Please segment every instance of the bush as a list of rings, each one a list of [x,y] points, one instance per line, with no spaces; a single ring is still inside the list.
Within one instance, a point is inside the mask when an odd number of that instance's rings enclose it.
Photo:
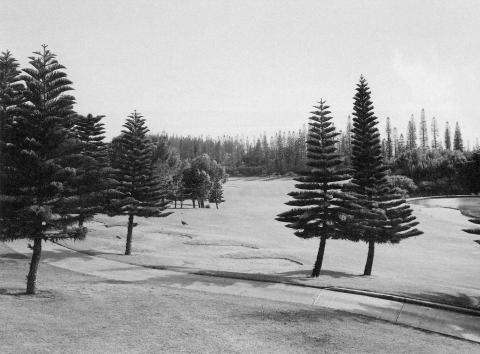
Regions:
[[[387,182],[393,187],[406,196],[409,194],[414,193],[419,189],[412,179],[402,175],[388,175],[387,178]]]

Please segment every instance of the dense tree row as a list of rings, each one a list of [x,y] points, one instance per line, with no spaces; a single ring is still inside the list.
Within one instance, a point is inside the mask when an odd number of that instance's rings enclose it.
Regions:
[[[179,153],[181,159],[192,159],[206,153],[213,159],[226,168],[226,172],[231,175],[241,175],[245,176],[275,174],[284,174],[288,172],[296,172],[304,169],[306,160],[306,129],[304,128],[296,132],[279,132],[269,138],[264,134],[260,138],[252,139],[246,139],[238,137],[225,136],[216,139],[209,137],[173,136],[164,135],[170,147]]]
[[[418,128],[413,115],[409,120],[406,133],[398,134],[398,129],[393,126],[391,119],[387,117],[385,121],[385,129],[381,143],[382,156],[390,170],[389,175],[403,175],[413,180],[419,186],[410,188],[410,192],[422,195],[429,195],[444,192],[451,193],[468,193],[473,192],[463,176],[463,166],[473,153],[465,149],[459,124],[456,123],[453,137],[448,122],[442,135],[436,118],[432,117],[430,125],[422,108]],[[192,159],[206,153],[226,168],[226,172],[231,175],[255,176],[276,174],[299,173],[307,167],[307,129],[303,128],[297,132],[279,132],[269,138],[265,135],[257,139],[246,139],[228,136],[215,139],[208,137],[190,137],[161,135],[166,145],[177,152],[181,159]],[[340,134],[336,144],[346,167],[351,166],[352,146],[352,120],[348,117],[347,125]],[[474,151],[479,149],[478,145],[473,145]],[[411,185],[409,181],[402,179],[406,184]]]

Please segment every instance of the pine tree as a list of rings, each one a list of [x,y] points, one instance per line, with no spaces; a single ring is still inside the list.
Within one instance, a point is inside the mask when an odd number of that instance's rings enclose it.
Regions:
[[[351,148],[352,150],[351,143],[351,136],[352,126],[350,114],[347,119],[347,123],[345,133],[345,163],[348,167],[350,165],[351,157]]]
[[[416,130],[416,126],[413,114],[412,114],[407,127],[407,149],[412,150],[416,149],[417,148],[417,144],[416,140],[417,140]]]
[[[436,149],[440,148],[439,135],[439,129],[435,117],[433,117],[432,120],[431,124],[432,138],[432,148],[434,149]]]
[[[395,194],[393,188],[389,186],[386,177],[386,168],[382,162],[380,136],[377,126],[378,122],[374,114],[370,90],[363,75],[356,89],[356,94],[354,98],[354,126],[352,138],[352,156],[353,178],[346,188],[354,193],[356,206],[350,211],[355,218],[353,229],[355,233],[348,236],[353,240],[361,240],[369,244],[368,253],[364,274],[370,276],[373,264],[375,243],[395,243],[404,238],[417,235],[421,232],[413,228],[417,223],[411,215],[412,211],[400,194]]]
[[[210,193],[209,200],[211,203],[215,203],[217,210],[218,208],[218,204],[219,204],[225,201],[223,198],[223,188],[222,183],[220,178],[215,178],[213,182],[212,187]]]
[[[394,127],[393,130],[393,142],[394,156],[398,156],[399,152],[399,144],[398,131],[396,127]]]
[[[15,172],[16,174],[15,158],[19,153],[16,136],[18,131],[16,126],[19,106],[24,100],[23,92],[25,88],[20,77],[19,65],[16,59],[8,52],[2,52],[0,59],[0,240],[6,239],[7,235],[3,233],[10,219],[14,214],[9,214],[14,210],[8,209],[12,200],[18,192],[15,182]]]
[[[33,251],[27,281],[26,294],[36,294],[36,279],[42,248],[42,240],[56,240],[66,238],[80,239],[85,237],[86,229],[71,226],[78,221],[78,217],[67,212],[66,204],[77,198],[70,182],[75,174],[75,166],[78,162],[76,151],[76,141],[70,132],[73,124],[74,110],[73,112],[74,97],[64,93],[72,89],[64,71],[65,67],[58,63],[53,53],[44,44],[42,52],[34,52],[35,56],[29,57],[32,68],[23,69],[25,74],[19,78],[24,81],[26,87],[24,92],[25,102],[19,105],[13,131],[14,138],[10,142],[11,158],[8,163],[8,175],[2,182],[2,199],[1,230],[0,235],[3,240],[28,239],[33,240]]]
[[[3,181],[8,178],[8,170],[14,166],[9,166],[9,163],[13,158],[8,154],[17,152],[11,149],[13,145],[15,136],[15,115],[18,114],[18,107],[23,100],[23,96],[24,86],[20,79],[19,65],[16,59],[8,52],[2,52],[0,59],[0,196],[2,192]],[[2,214],[2,210],[0,208],[0,218]]]
[[[113,167],[118,170],[117,179],[119,183],[119,191],[125,196],[118,203],[117,213],[125,215],[128,215],[128,225],[125,255],[130,255],[132,242],[134,221],[134,216],[150,217],[154,216],[159,217],[165,217],[171,214],[171,212],[162,212],[166,209],[168,202],[161,202],[161,188],[159,178],[154,174],[153,153],[153,146],[146,136],[148,129],[145,124],[145,120],[142,115],[134,111],[127,119],[120,137],[120,150],[123,156],[116,163]]]
[[[423,108],[422,108],[421,112],[420,125],[420,145],[422,149],[427,149],[429,145],[428,144],[428,134],[427,123],[425,117],[425,112]]]
[[[403,135],[401,132],[398,142],[398,153],[400,154],[404,152],[405,152],[406,148],[405,140]]]
[[[108,154],[107,146],[104,142],[104,125],[101,121],[104,116],[95,116],[89,114],[86,116],[77,116],[74,129],[76,136],[80,143],[80,153],[83,158],[81,163],[77,170],[75,181],[75,185],[78,189],[79,198],[72,210],[73,213],[78,214],[79,218],[79,227],[83,226],[84,221],[92,218],[94,214],[101,213],[109,213],[112,203],[115,203],[115,199],[120,197],[120,193],[116,189],[119,183],[115,179],[115,170],[110,166]]]
[[[325,247],[327,238],[337,238],[342,237],[341,205],[342,201],[341,186],[340,182],[350,178],[346,172],[340,169],[342,161],[335,148],[337,134],[332,123],[329,109],[324,100],[320,100],[319,104],[315,106],[316,110],[312,112],[309,124],[310,128],[307,143],[307,165],[310,169],[300,174],[302,175],[294,180],[300,182],[294,186],[299,190],[288,193],[293,199],[285,204],[296,207],[296,208],[278,215],[277,220],[289,223],[285,226],[296,230],[295,235],[301,238],[320,237],[320,243],[316,261],[311,276],[318,277],[322,266]]]
[[[451,134],[448,120],[446,123],[445,129],[444,138],[445,149],[450,150],[451,150],[452,145],[451,142]]]
[[[453,148],[454,150],[463,151],[464,149],[462,136],[460,128],[458,122],[456,122],[454,134],[453,144]]]
[[[385,144],[386,156],[388,160],[391,160],[393,155],[393,150],[392,135],[392,131],[390,123],[390,119],[388,116],[386,119],[386,139]]]

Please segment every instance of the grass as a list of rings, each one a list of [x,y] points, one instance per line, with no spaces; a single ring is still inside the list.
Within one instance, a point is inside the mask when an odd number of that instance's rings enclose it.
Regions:
[[[0,350],[1,354],[16,353],[195,353],[201,352],[216,353],[234,352],[243,353],[364,353],[443,353],[452,352],[471,353],[478,352],[479,345],[472,343],[375,320],[325,309],[313,309],[312,307],[236,296],[221,295],[167,288],[158,280],[129,283],[110,281],[91,276],[75,273],[43,263],[40,266],[39,280],[42,285],[40,293],[36,296],[22,295],[28,259],[13,253],[0,243],[0,265],[2,272],[0,295],[0,312],[2,316],[2,329],[0,333]]]
[[[475,242],[475,237],[461,231],[470,226],[468,219],[452,206],[447,207],[436,205],[442,201],[437,199],[433,205],[419,203],[412,206],[420,223],[419,228],[424,231],[423,235],[405,240],[397,245],[377,245],[372,276],[362,276],[367,250],[367,244],[336,240],[328,240],[321,276],[317,279],[308,279],[317,251],[319,239],[302,240],[294,236],[292,231],[273,219],[277,214],[286,210],[287,193],[293,189],[294,181],[283,178],[267,180],[256,178],[241,179],[235,178],[225,184],[225,203],[218,209],[192,209],[190,205],[183,209],[177,209],[168,218],[135,218],[139,225],[134,228],[132,256],[123,256],[126,230],[126,217],[97,216],[94,221],[88,224],[90,231],[85,241],[67,244],[71,247],[94,253],[99,256],[125,262],[150,266],[166,266],[207,270],[270,274],[291,277],[300,281],[322,286],[337,286],[383,292],[414,297],[456,305],[476,308],[480,307],[480,291],[476,269],[480,269],[480,248]],[[480,203],[480,199],[470,198],[467,205],[471,210]]]

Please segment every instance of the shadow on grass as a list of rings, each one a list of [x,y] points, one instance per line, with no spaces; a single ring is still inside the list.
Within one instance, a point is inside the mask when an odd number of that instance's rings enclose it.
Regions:
[[[403,296],[429,301],[443,304],[456,306],[463,307],[471,309],[480,310],[480,293],[478,296],[474,296],[463,293],[451,294],[442,293],[438,292],[407,292],[409,293],[402,292]]]
[[[334,278],[345,278],[362,277],[362,275],[356,274],[347,273],[343,272],[326,270],[321,270],[319,280],[322,276],[326,276]],[[303,278],[314,279],[316,279],[310,276],[311,274],[311,270],[300,270],[296,271],[291,271],[279,273],[276,273],[276,275],[293,277],[294,276],[299,276]]]
[[[378,320],[378,319],[359,314],[353,314],[345,311],[332,309],[323,307],[318,307],[318,308],[295,310],[285,311],[287,310],[272,310],[264,309],[252,312],[238,314],[239,319],[251,319],[253,318],[258,320],[278,322],[286,324],[299,323],[319,323],[323,322],[326,326],[332,320],[353,322],[352,321],[362,324],[367,324]]]
[[[25,259],[30,259],[27,256],[19,253],[2,253],[4,254],[0,254],[0,258],[16,259],[20,259],[24,260]]]
[[[36,294],[32,295],[31,293],[27,295],[25,289],[13,288],[0,288],[0,296],[9,296],[25,298],[31,298],[48,299],[52,299],[56,298],[54,292],[46,290],[37,290]]]

